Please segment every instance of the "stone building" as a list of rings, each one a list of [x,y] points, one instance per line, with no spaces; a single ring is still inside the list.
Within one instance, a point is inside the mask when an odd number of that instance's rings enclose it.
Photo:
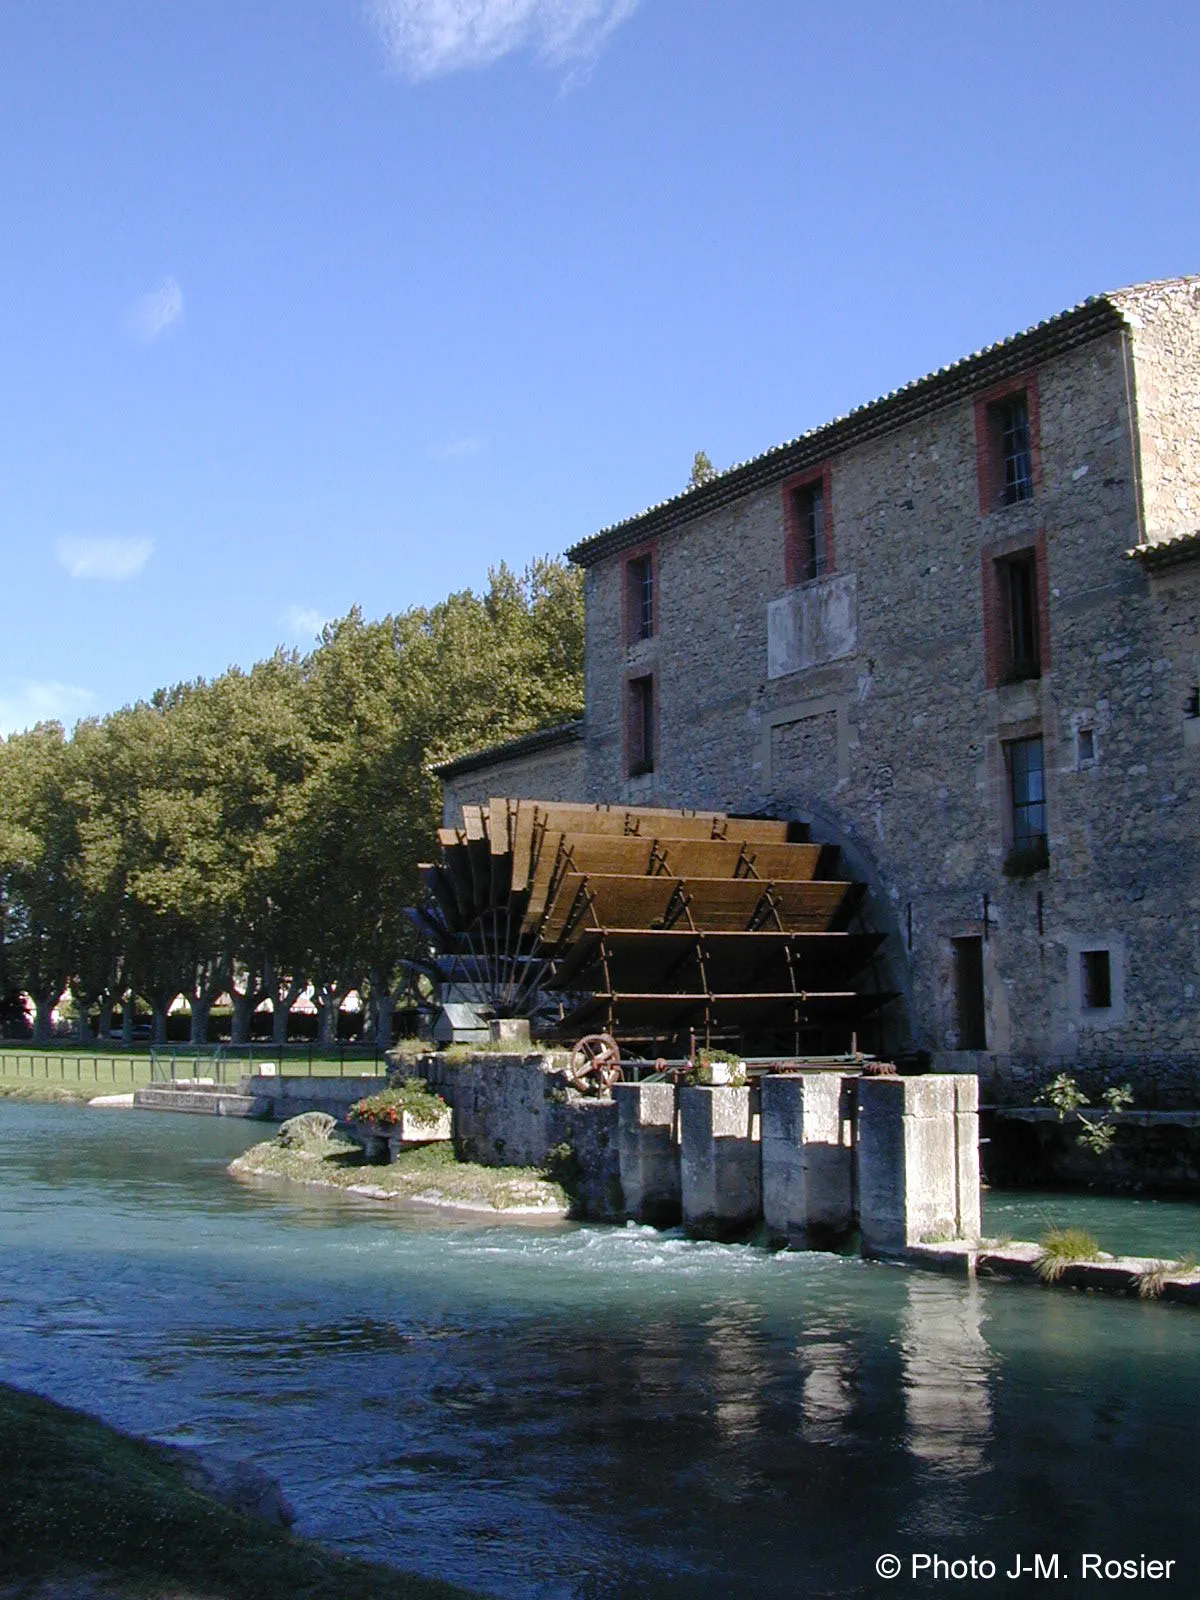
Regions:
[[[1095,298],[883,397],[581,542],[569,554],[586,572],[586,720],[444,766],[448,806],[497,794],[721,809],[808,820],[814,837],[841,844],[847,872],[870,884],[867,916],[884,932],[894,1002],[877,1048],[928,1050],[944,1070],[979,1067],[992,1090],[1019,1092],[1060,1064],[1134,1080],[1140,1092],[1175,1097],[1200,1079],[1200,591],[1200,277],[1150,283]]]

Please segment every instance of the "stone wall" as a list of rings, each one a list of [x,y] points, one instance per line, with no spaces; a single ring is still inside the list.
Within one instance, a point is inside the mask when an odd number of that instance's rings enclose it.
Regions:
[[[1115,1116],[1113,1143],[1101,1154],[1079,1142],[1079,1119],[1073,1115],[1060,1121],[1052,1110],[1027,1109],[985,1117],[984,1171],[989,1183],[1006,1188],[1052,1188],[1064,1185],[1111,1193],[1150,1193],[1200,1196],[1200,1112],[1126,1112]]]
[[[545,748],[522,752],[518,746],[511,755],[499,749],[490,760],[472,765],[470,770],[443,776],[443,823],[447,826],[460,825],[462,805],[486,803],[492,796],[527,797],[540,800],[569,801],[583,799],[586,788],[585,764],[586,754],[582,738],[574,737]]]
[[[1130,328],[1130,353],[1137,398],[1137,430],[1140,441],[1145,537],[1155,543],[1180,532],[1193,532],[1200,523],[1200,281],[1194,278],[1146,284],[1109,296],[1121,309]]]
[[[307,1111],[322,1111],[344,1121],[350,1105],[381,1090],[387,1082],[385,1075],[365,1075],[353,1078],[312,1075],[255,1075],[242,1080],[239,1091],[262,1102],[266,1108],[263,1114],[271,1120],[282,1121]]]
[[[538,1052],[509,1055],[483,1051],[463,1061],[433,1053],[404,1062],[397,1070],[399,1076],[421,1078],[454,1109],[454,1143],[459,1157],[487,1166],[526,1166],[550,1170],[572,1194],[574,1216],[611,1220],[622,1215],[617,1132],[617,1109],[613,1102],[583,1098],[569,1089],[561,1060]]]
[[[1131,333],[1106,331],[1028,371],[1040,435],[1034,498],[997,510],[982,508],[976,406],[969,397],[835,455],[829,477],[836,574],[853,578],[853,615],[843,592],[831,658],[809,666],[804,604],[786,589],[785,512],[781,482],[663,531],[657,536],[658,622],[655,637],[628,647],[621,642],[622,555],[605,556],[587,569],[587,796],[590,800],[715,807],[809,819],[816,837],[837,840],[872,888],[872,914],[887,933],[891,984],[906,996],[875,1043],[882,1051],[923,1045],[946,1071],[963,1065],[955,1000],[953,940],[982,940],[988,1049],[1000,1057],[1106,1060],[1135,1078],[1139,1057],[1180,1055],[1180,1086],[1195,1089],[1196,985],[1200,983],[1200,793],[1192,780],[1200,748],[1184,743],[1181,685],[1195,678],[1196,579],[1151,580],[1124,553],[1140,539],[1139,475],[1147,496],[1147,524],[1167,530],[1189,512],[1199,451],[1196,282],[1128,300]],[[997,562],[1026,549],[1037,552],[1043,644],[1040,678],[1004,684],[995,666]],[[1004,874],[1012,837],[1008,744],[1036,734],[1044,741],[1050,869],[1020,880]],[[654,772],[627,777],[622,726],[627,678],[651,674],[655,681],[658,733]],[[1110,953],[1114,1004],[1089,1009],[1081,991],[1081,956],[1095,948]],[[1130,370],[1135,369],[1141,415],[1130,412]],[[1187,587],[1185,614],[1165,594]]]

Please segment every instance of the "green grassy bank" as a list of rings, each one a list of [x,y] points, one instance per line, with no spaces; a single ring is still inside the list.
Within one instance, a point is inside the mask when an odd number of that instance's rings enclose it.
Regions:
[[[187,1485],[175,1452],[121,1433],[87,1415],[0,1384],[0,1597],[34,1593],[34,1580],[78,1577],[80,1595],[128,1600],[324,1600],[465,1600],[466,1590],[343,1557],[257,1519],[242,1515]]]

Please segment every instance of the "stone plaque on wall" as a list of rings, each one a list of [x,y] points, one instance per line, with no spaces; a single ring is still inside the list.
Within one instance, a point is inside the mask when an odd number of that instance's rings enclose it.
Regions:
[[[855,654],[857,647],[857,605],[856,574],[852,572],[832,575],[789,590],[779,599],[768,604],[768,679],[773,679]]]

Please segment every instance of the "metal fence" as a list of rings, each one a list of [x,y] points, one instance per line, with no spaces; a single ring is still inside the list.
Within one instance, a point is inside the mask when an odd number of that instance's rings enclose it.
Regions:
[[[0,1078],[23,1080],[121,1086],[130,1087],[137,1083],[149,1082],[151,1078],[151,1061],[145,1056],[120,1056],[74,1052],[37,1052],[0,1049]]]
[[[120,1054],[71,1050],[34,1050],[0,1047],[0,1079],[133,1087],[139,1083],[205,1079],[224,1086],[265,1070],[274,1075],[352,1076],[384,1070],[387,1057],[377,1046],[333,1046],[301,1045],[280,1048],[222,1047],[207,1050],[172,1047],[143,1054],[130,1052]]]

